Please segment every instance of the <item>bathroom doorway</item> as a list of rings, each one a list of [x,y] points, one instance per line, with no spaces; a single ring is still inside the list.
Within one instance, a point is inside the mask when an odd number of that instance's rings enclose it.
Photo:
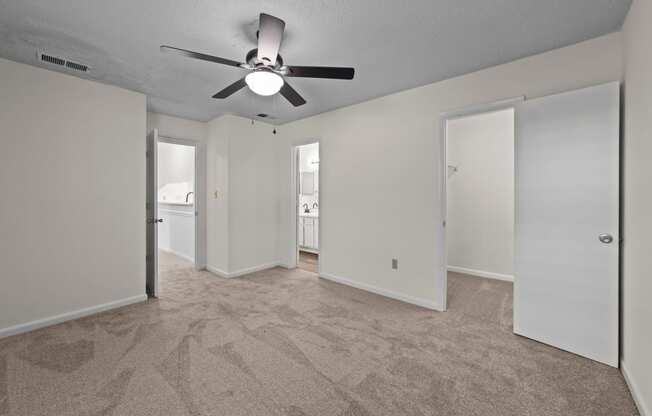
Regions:
[[[159,272],[163,274],[181,269],[193,268],[195,264],[195,188],[195,165],[196,151],[195,146],[176,142],[171,142],[161,137],[157,146],[158,160],[158,223],[158,242]]]
[[[296,237],[297,268],[313,273],[319,273],[319,263],[320,247],[319,240],[320,223],[319,172],[320,160],[319,143],[312,143],[296,147],[294,160],[296,176],[296,219],[297,239]]]
[[[206,201],[204,192],[206,181],[204,147],[202,142],[198,140],[174,138],[160,135],[155,127],[147,136],[146,141],[146,261],[146,291],[149,297],[158,297],[161,290],[165,293],[165,287],[172,284],[175,276],[185,269],[193,268],[198,271],[204,268],[206,259],[205,208]]]

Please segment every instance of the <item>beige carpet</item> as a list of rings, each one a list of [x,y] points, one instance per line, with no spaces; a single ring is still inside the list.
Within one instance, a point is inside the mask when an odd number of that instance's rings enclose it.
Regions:
[[[313,273],[276,269],[230,280],[182,267],[171,267],[162,276],[162,299],[30,333],[0,340],[0,415],[170,415],[442,415],[487,416],[496,415],[631,416],[637,413],[619,371],[511,334],[511,284],[455,275],[450,278],[450,312],[437,313],[318,279]]]

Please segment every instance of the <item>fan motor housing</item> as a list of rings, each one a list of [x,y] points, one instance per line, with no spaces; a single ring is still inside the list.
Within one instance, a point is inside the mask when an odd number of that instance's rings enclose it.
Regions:
[[[258,60],[257,55],[258,49],[256,48],[248,52],[245,59],[246,63],[255,67],[268,66],[262,62]],[[275,66],[272,68],[277,69],[283,67],[283,60],[282,56],[278,53]]]

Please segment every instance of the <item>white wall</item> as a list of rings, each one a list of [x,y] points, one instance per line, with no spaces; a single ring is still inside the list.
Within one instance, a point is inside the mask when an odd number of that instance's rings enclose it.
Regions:
[[[206,264],[208,269],[215,272],[229,274],[229,188],[228,123],[229,119],[225,117],[221,117],[208,123],[208,131],[206,147],[207,151],[206,161],[207,165],[206,191],[207,199],[207,223],[206,230],[207,260]]]
[[[229,222],[230,230],[230,250],[229,271],[233,272],[259,266],[278,262],[277,244],[278,234],[278,189],[277,136],[272,133],[273,127],[267,124],[258,122],[252,125],[249,119],[231,116],[227,116],[229,120],[229,166],[230,210]]]
[[[621,35],[617,33],[579,44],[445,81],[406,91],[284,125],[279,131],[284,140],[280,144],[280,160],[281,224],[279,242],[281,261],[292,265],[294,258],[291,229],[290,185],[291,146],[312,139],[320,139],[321,209],[320,264],[324,276],[344,278],[353,284],[437,308],[438,292],[435,282],[435,271],[441,267],[438,242],[441,213],[439,166],[439,114],[445,111],[522,95],[534,97],[621,79]],[[390,269],[393,256],[399,260],[398,272]]]
[[[650,127],[652,118],[652,49],[649,44],[652,37],[652,0],[635,0],[627,18],[624,29],[625,81],[623,159],[624,172],[623,231],[624,238],[622,258],[623,287],[623,317],[622,369],[627,376],[643,416],[652,416],[652,259],[650,245],[652,230],[652,131]]]
[[[0,309],[0,335],[3,329],[112,302],[131,302],[145,299],[145,155],[146,104],[145,95],[13,62],[0,59],[0,195],[0,258],[1,272]]]
[[[279,263],[277,250],[279,209],[278,194],[278,168],[277,143],[279,136],[272,134],[273,127],[265,123],[257,122],[253,125],[250,120],[234,116],[224,116],[209,123],[208,154],[208,187],[209,201],[208,244],[209,248],[208,263],[209,269],[225,275],[241,274],[245,271]]]
[[[514,109],[504,110],[454,119],[447,122],[447,154],[448,164],[457,167],[457,171],[448,170],[447,221],[448,267],[455,271],[469,272],[474,271],[481,275],[497,275],[502,278],[513,279],[514,223]]]

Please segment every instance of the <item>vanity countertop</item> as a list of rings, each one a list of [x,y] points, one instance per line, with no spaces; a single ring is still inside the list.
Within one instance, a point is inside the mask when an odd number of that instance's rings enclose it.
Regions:
[[[195,204],[192,202],[182,202],[164,201],[158,201],[158,204],[162,204],[180,206],[192,206]]]
[[[310,213],[301,212],[300,215],[300,217],[313,218],[319,218],[319,213],[317,212],[308,212]]]

